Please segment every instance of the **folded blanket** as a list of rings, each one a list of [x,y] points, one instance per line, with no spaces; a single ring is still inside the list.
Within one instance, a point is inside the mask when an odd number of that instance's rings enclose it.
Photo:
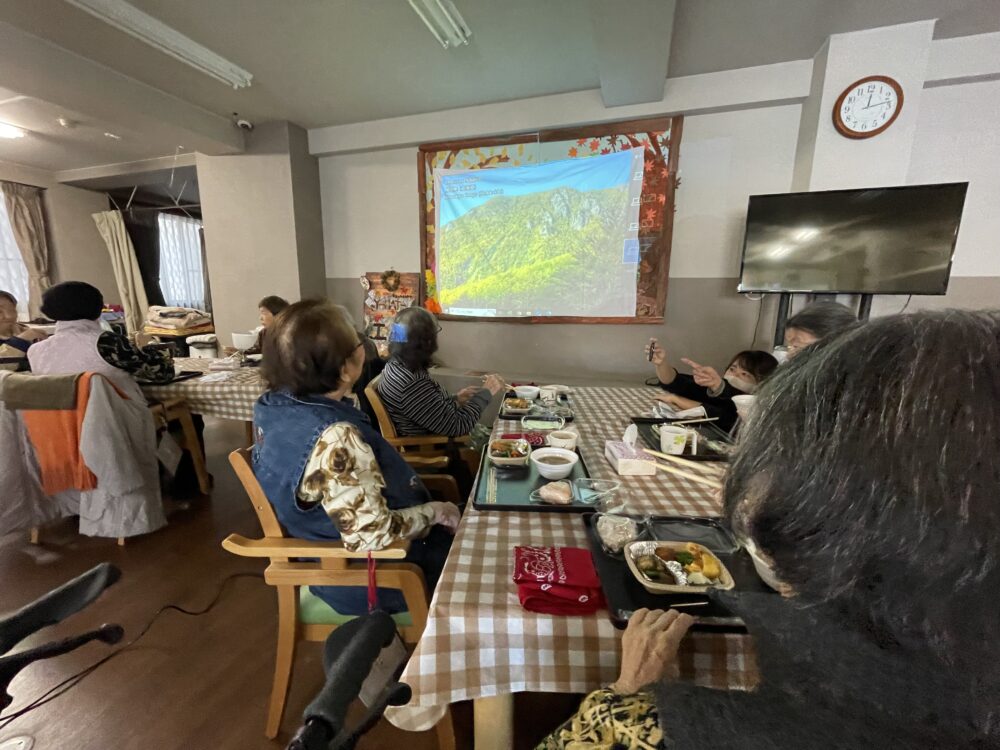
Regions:
[[[515,561],[513,580],[517,585],[519,601],[527,611],[557,615],[582,615],[591,614],[605,607],[601,586],[589,550],[576,548],[534,547],[515,547],[514,553]]]
[[[146,318],[146,326],[172,330],[196,327],[210,323],[211,319],[210,315],[204,311],[188,308],[157,306],[149,306]]]

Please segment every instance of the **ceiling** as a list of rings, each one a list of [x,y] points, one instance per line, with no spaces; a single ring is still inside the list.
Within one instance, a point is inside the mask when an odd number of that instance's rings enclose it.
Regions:
[[[602,81],[598,61],[616,56],[597,53],[590,4],[620,12],[622,25],[650,23],[649,16],[629,11],[665,0],[454,0],[474,33],[469,46],[444,51],[404,0],[130,0],[133,4],[254,74],[251,88],[235,91],[59,0],[4,0],[0,5],[0,23],[80,57],[64,56],[64,67],[92,66],[76,108],[90,108],[91,118],[65,112],[35,90],[21,90],[28,98],[0,94],[0,118],[36,131],[30,138],[0,143],[0,159],[58,170],[170,155],[182,141],[174,132],[160,132],[122,117],[126,107],[141,111],[154,90],[169,111],[177,110],[220,133],[234,111],[252,121],[289,120],[307,128],[364,121],[599,87]],[[673,77],[812,57],[828,34],[940,16],[939,37],[1000,30],[996,0],[678,0],[669,55],[668,75]],[[0,44],[0,86],[16,87],[6,78],[13,62]],[[621,35],[620,58],[650,54]],[[65,131],[54,122],[58,115],[81,121],[77,128]],[[111,142],[102,135],[106,130],[124,135],[122,141]],[[209,147],[184,141],[189,149]]]

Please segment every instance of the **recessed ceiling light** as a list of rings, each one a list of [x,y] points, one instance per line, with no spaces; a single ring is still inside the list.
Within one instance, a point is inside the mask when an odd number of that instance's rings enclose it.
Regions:
[[[26,135],[26,131],[18,127],[4,123],[0,123],[0,138],[13,139],[21,138]]]
[[[120,141],[123,137],[119,135],[111,132],[104,132],[103,135],[108,138],[116,141]]]

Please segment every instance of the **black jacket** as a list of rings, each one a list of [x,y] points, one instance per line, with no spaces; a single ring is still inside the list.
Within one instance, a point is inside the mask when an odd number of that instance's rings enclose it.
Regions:
[[[732,397],[736,395],[743,395],[742,391],[734,388],[727,382],[723,381],[724,385],[722,392],[717,396],[713,396],[708,393],[708,389],[695,383],[693,376],[678,372],[672,382],[668,384],[660,383],[661,388],[678,396],[699,402],[704,406],[707,416],[716,418],[718,427],[726,432],[731,430],[737,419],[737,412]]]
[[[905,647],[897,643],[881,643],[868,627],[847,628],[841,618],[824,606],[804,608],[792,601],[770,594],[719,595],[726,607],[742,616],[753,636],[762,682],[754,692],[721,691],[680,683],[664,683],[656,688],[658,712],[668,748],[708,750],[722,749],[757,750],[933,750],[948,748],[1000,748],[1000,727],[987,737],[977,732],[972,719],[996,708],[997,679],[976,693],[969,687],[971,680],[958,669],[947,669],[927,650],[919,646]]]

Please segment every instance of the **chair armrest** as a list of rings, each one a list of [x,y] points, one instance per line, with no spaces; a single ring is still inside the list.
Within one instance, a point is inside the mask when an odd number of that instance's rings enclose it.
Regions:
[[[265,558],[274,557],[286,558],[291,557],[367,559],[368,551],[352,551],[345,549],[341,542],[324,542],[303,540],[292,538],[267,537],[260,539],[249,539],[238,534],[231,534],[220,543],[226,551],[240,556]],[[384,549],[370,552],[374,559],[400,560],[405,558],[409,548],[409,540],[395,543]]]
[[[408,465],[416,469],[444,469],[448,467],[450,459],[446,456],[422,456],[418,454],[404,454],[402,456]]]
[[[392,437],[385,440],[398,449],[403,448],[412,448],[433,447],[447,445],[450,441],[457,444],[463,444],[467,441],[467,437],[453,438],[440,435],[423,435],[419,436]]]

